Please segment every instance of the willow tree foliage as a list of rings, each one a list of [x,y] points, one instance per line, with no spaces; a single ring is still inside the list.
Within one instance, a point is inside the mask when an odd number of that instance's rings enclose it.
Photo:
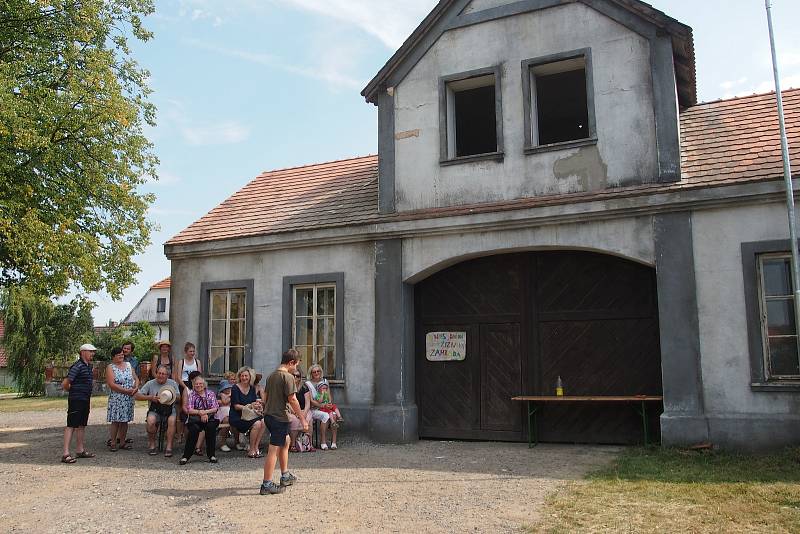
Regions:
[[[91,310],[92,305],[87,301],[78,299],[66,304],[55,304],[49,299],[36,294],[24,288],[17,287],[0,292],[0,313],[4,317],[5,327],[4,337],[0,340],[5,347],[8,363],[8,369],[13,378],[20,393],[32,395],[44,392],[44,370],[46,363],[52,360],[59,361],[74,361],[79,345],[92,339],[93,333]]]
[[[141,18],[153,12],[152,0],[0,0],[0,287],[24,286],[41,295],[61,295],[71,288],[80,293],[104,290],[116,299],[134,280],[138,269],[131,258],[148,246],[152,227],[145,214],[153,197],[138,191],[145,181],[156,178],[157,158],[143,132],[145,125],[154,125],[155,109],[148,99],[147,72],[132,58],[128,39],[148,40],[152,35],[142,26]]]

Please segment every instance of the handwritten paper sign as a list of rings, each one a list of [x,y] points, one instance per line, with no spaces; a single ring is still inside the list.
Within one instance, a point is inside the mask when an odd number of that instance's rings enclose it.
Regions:
[[[430,332],[426,334],[426,357],[428,361],[461,361],[465,359],[466,353],[466,332]]]

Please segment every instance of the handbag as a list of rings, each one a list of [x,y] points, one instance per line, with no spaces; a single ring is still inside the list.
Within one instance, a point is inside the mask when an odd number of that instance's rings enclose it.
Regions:
[[[299,452],[315,452],[316,450],[312,443],[310,436],[306,433],[301,433],[296,440],[296,446]]]
[[[187,420],[187,424],[190,424],[194,423],[198,424],[202,424],[201,417],[200,415],[188,415]]]

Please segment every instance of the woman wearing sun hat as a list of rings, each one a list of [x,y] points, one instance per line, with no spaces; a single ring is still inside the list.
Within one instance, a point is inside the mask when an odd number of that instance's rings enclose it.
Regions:
[[[171,349],[171,343],[167,340],[162,340],[158,342],[158,353],[152,357],[150,370],[151,378],[156,378],[156,372],[159,366],[166,367],[170,375],[170,378],[173,378],[174,364]]]

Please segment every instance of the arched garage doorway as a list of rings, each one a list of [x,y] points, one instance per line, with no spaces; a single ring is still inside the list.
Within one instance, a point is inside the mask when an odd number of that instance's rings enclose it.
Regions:
[[[525,440],[527,421],[522,403],[513,403],[509,398],[519,394],[552,395],[560,375],[567,395],[611,395],[662,394],[655,269],[617,257],[582,251],[547,251],[497,255],[466,261],[445,269],[418,283],[415,289],[416,398],[419,411],[419,436],[425,438]],[[622,405],[545,405],[539,413],[539,440],[558,442],[631,443],[641,442],[641,419],[630,406]],[[430,361],[426,352],[427,334],[435,332],[466,332],[466,354],[464,360]],[[652,409],[649,425],[655,438],[658,431],[658,410]]]

